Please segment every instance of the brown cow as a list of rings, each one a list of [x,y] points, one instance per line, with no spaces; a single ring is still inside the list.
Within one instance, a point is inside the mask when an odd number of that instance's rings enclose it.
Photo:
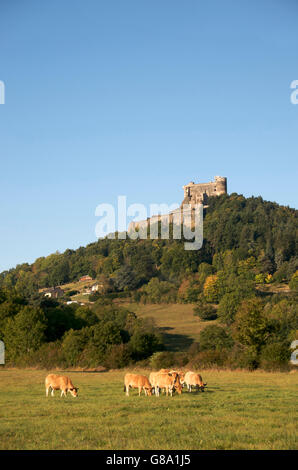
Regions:
[[[185,373],[182,371],[178,371],[172,370],[168,373],[173,376],[174,376],[174,377],[178,375],[179,377],[180,382],[183,386],[184,384],[184,379]]]
[[[143,375],[127,373],[125,376],[124,381],[124,391],[126,391],[126,395],[129,396],[129,389],[130,387],[134,388],[138,388],[139,393],[139,397],[140,396],[143,389],[146,396],[148,394],[150,397],[152,394],[152,387],[147,377]]]
[[[192,390],[192,386],[194,386],[198,389],[200,389],[203,393],[205,386],[206,388],[207,383],[203,383],[203,381],[201,375],[190,371],[189,371],[185,374],[185,378],[184,379],[186,384],[189,391],[190,393]]]
[[[151,385],[155,388],[155,392],[156,396],[159,396],[159,391],[160,387],[161,389],[165,388],[167,397],[169,392],[172,397],[173,389],[177,390],[178,394],[182,394],[182,386],[179,380],[179,376],[172,376],[166,373],[162,373],[158,372],[156,373],[152,373],[155,375],[151,376],[152,383],[151,381]]]
[[[69,377],[65,376],[61,376],[53,374],[50,374],[46,377],[45,382],[46,392],[46,396],[48,396],[48,392],[51,387],[51,395],[54,396],[54,390],[61,390],[61,396],[65,395],[65,397],[68,391],[69,391],[73,397],[77,397],[78,395],[78,388],[73,386],[73,385]]]

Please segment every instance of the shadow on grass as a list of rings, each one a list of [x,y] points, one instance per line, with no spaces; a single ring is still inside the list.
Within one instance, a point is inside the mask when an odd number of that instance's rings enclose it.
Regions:
[[[171,327],[161,327],[163,328],[159,328],[159,329],[163,335],[163,340],[167,351],[178,352],[182,352],[187,351],[190,346],[193,342],[193,340],[190,336],[181,334],[171,333],[167,332],[174,329]]]

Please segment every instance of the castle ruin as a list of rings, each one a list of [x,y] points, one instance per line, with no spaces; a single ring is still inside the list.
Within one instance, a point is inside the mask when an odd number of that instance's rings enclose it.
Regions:
[[[205,207],[208,203],[208,199],[211,197],[220,195],[227,194],[227,177],[215,176],[214,181],[207,183],[201,183],[195,184],[193,181],[183,187],[184,191],[184,198],[182,202],[181,207],[185,204],[191,204],[189,205],[199,204],[203,204]]]
[[[189,205],[190,207],[186,210],[193,214],[196,203],[197,204],[202,204],[204,208],[208,206],[209,197],[221,196],[219,195],[227,194],[227,177],[215,176],[214,181],[207,183],[197,183],[191,182],[184,186],[183,185],[184,193],[184,198],[179,209],[176,209],[168,214],[163,215],[157,214],[142,221],[134,221],[129,223],[128,232],[136,230],[145,230],[147,234],[147,229],[151,223],[161,222],[163,220],[167,220],[171,223],[173,223],[175,214],[180,213],[184,205]]]

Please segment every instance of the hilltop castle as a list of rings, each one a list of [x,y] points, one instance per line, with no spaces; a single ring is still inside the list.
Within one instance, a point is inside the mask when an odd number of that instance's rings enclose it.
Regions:
[[[205,207],[208,203],[209,197],[217,196],[218,195],[227,194],[227,177],[215,176],[214,182],[205,183],[201,183],[195,184],[193,181],[183,187],[184,191],[184,198],[182,202],[181,207],[185,204],[193,205],[202,203]]]
[[[203,207],[208,207],[208,201],[210,197],[218,196],[220,195],[227,194],[227,178],[220,176],[215,176],[214,181],[207,183],[197,183],[191,182],[183,187],[184,191],[184,198],[179,209],[177,209],[169,213],[169,221],[171,224],[173,221],[173,217],[176,213],[181,211],[183,205],[189,204],[191,213],[192,213],[195,205],[198,204],[203,204]],[[163,218],[168,219],[168,214],[164,215],[157,214],[146,220],[130,222],[128,229],[128,233],[132,230],[141,229],[145,229],[147,234],[147,229],[149,226],[150,222],[155,223],[163,220]]]

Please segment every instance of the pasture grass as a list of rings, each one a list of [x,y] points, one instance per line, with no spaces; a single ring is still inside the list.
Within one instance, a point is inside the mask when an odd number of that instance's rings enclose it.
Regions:
[[[199,317],[194,315],[193,312],[194,304],[151,304],[129,303],[121,302],[119,304],[136,313],[138,317],[143,318],[152,317],[155,321],[156,326],[160,328],[164,335],[164,341],[167,349],[173,351],[186,351],[193,342],[199,340],[200,331],[210,324],[217,324],[217,320],[209,321],[202,321]]]
[[[72,371],[65,372],[79,388],[79,398],[61,397],[57,390],[54,397],[46,397],[44,383],[46,371],[32,370],[2,369],[0,373],[0,449],[118,449],[154,450],[193,449],[297,449],[297,396],[298,374],[237,371],[205,370],[202,379],[209,384],[204,393],[183,391],[182,395],[153,397],[138,396],[138,391],[131,391],[128,398],[123,391],[124,370],[97,373]],[[149,375],[149,371],[137,371]]]

